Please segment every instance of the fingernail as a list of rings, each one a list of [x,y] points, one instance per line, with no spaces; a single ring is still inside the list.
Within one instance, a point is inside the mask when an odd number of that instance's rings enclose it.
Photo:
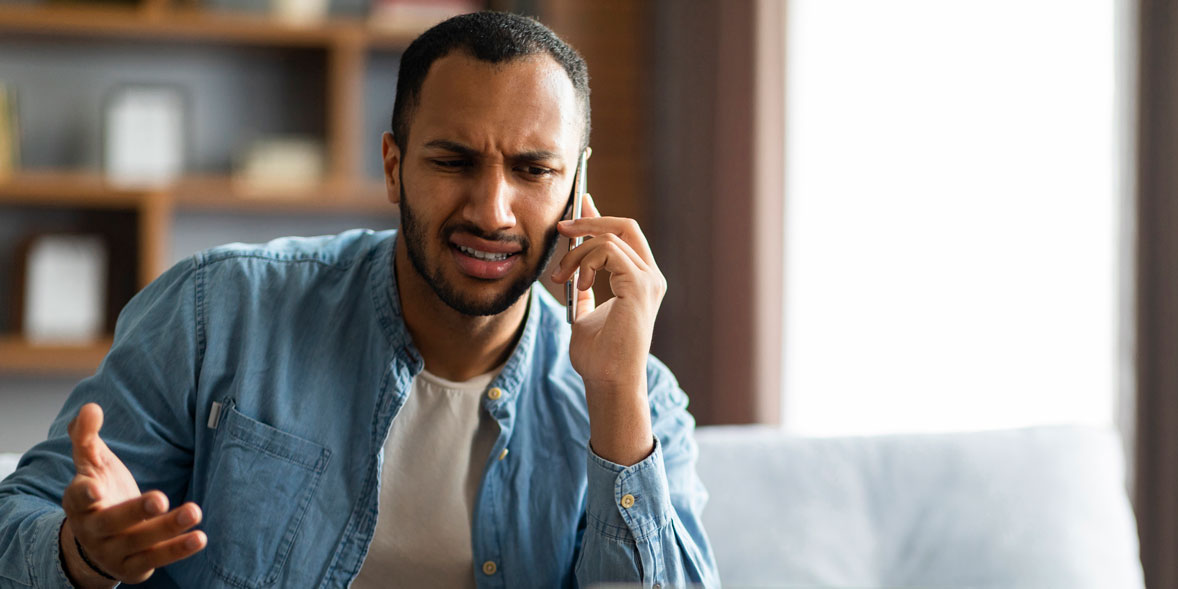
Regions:
[[[146,500],[145,511],[150,515],[155,515],[163,512],[162,507],[158,499],[153,497]]]
[[[87,486],[85,490],[86,497],[91,501],[96,501],[97,497],[93,487]]]
[[[184,545],[186,549],[193,550],[199,548],[200,544],[200,540],[199,536],[193,535],[185,540]]]
[[[195,514],[193,513],[191,509],[183,509],[177,516],[177,522],[182,525],[186,526],[194,524],[196,520]]]

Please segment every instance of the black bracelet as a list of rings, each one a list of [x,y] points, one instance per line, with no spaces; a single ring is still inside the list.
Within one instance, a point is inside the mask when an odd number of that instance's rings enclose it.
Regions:
[[[119,582],[119,580],[103,571],[100,567],[89,559],[76,536],[74,537],[75,543],[78,552],[85,564],[97,574],[104,578],[112,581]]]

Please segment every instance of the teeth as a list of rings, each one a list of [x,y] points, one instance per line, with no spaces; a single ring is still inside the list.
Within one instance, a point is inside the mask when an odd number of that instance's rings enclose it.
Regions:
[[[495,253],[484,252],[463,246],[457,245],[458,249],[469,256],[486,261],[501,261],[506,259],[512,254],[504,253],[495,254]]]

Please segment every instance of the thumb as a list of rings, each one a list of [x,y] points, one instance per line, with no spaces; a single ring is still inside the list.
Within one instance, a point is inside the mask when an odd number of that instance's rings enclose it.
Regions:
[[[98,435],[103,422],[103,413],[101,407],[94,403],[87,403],[80,409],[78,414],[70,424],[68,430],[71,443],[74,462],[78,474],[92,477],[102,463],[101,453],[106,450],[105,444]]]
[[[577,319],[585,317],[595,309],[595,296],[592,286],[584,291],[577,289]]]
[[[577,317],[584,317],[594,310],[596,306],[595,301],[595,295],[591,286],[589,289],[582,291],[578,289],[577,302]],[[594,202],[590,193],[586,192],[583,196],[582,218],[591,218],[600,217],[601,215]]]
[[[593,218],[602,216],[600,212],[597,208],[593,199],[590,193],[586,192],[583,199],[582,217],[587,218]]]

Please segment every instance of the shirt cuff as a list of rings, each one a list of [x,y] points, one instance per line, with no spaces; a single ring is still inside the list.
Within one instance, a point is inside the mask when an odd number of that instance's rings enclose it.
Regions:
[[[655,437],[654,448],[648,457],[634,465],[625,467],[602,458],[590,448],[588,454],[588,468],[587,511],[589,524],[600,533],[614,539],[633,542],[643,542],[654,536],[669,523],[672,509],[660,441]]]
[[[38,554],[27,556],[35,587],[73,587],[63,568],[60,550],[60,533],[65,520],[65,512],[59,509],[54,509],[36,517],[31,523],[29,547],[43,547]]]

